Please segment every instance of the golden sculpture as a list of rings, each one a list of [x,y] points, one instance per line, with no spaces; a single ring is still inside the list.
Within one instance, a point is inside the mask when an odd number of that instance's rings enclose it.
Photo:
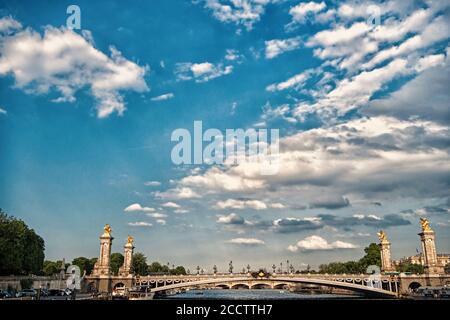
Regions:
[[[129,244],[133,245],[134,239],[132,236],[128,236],[127,240],[127,244]]]
[[[423,232],[428,231],[432,231],[431,227],[430,227],[428,219],[424,218],[420,218],[420,222],[422,229]]]
[[[104,226],[104,230],[107,235],[111,235],[112,229],[110,225],[108,224],[107,224]]]
[[[380,242],[386,242],[388,241],[386,233],[382,230],[380,230],[377,234],[379,238]]]

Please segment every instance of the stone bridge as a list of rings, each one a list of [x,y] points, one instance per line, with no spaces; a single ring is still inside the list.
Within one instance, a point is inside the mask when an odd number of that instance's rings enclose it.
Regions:
[[[399,280],[397,276],[380,276],[377,278],[366,275],[331,275],[309,274],[287,274],[271,275],[263,277],[254,277],[250,275],[240,274],[233,275],[229,274],[213,274],[211,275],[177,276],[149,276],[137,278],[135,284],[139,286],[145,286],[149,288],[151,292],[159,292],[174,289],[203,287],[228,288],[246,288],[250,289],[255,288],[262,288],[281,289],[287,286],[291,286],[299,284],[322,286],[348,290],[372,296],[387,297],[394,297],[398,296],[399,288]]]

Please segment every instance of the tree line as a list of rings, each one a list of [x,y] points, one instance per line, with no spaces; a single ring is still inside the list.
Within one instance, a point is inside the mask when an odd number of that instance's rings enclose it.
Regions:
[[[369,246],[364,249],[365,254],[362,258],[357,261],[337,262],[332,262],[327,264],[323,264],[319,265],[319,273],[338,274],[362,274],[367,272],[367,268],[372,265],[377,266],[381,268],[381,254],[379,246],[375,243],[371,243]],[[396,268],[398,272],[409,272],[417,274],[424,274],[424,268],[422,265],[414,264],[406,261],[402,261]]]
[[[131,271],[137,275],[143,276],[155,273],[161,273],[175,275],[183,275],[187,273],[183,266],[171,267],[156,261],[149,264],[147,264],[147,259],[143,253],[135,253],[133,255]],[[94,268],[97,258],[76,257],[72,261],[72,265],[75,265],[79,267],[82,275],[85,271],[87,275],[91,274]],[[123,254],[119,253],[112,253],[110,257],[110,263],[111,273],[114,275],[118,275],[119,269],[123,264],[124,260]],[[62,261],[45,261],[43,271],[44,275],[52,275],[61,271]],[[65,267],[66,268],[70,265],[67,263]]]

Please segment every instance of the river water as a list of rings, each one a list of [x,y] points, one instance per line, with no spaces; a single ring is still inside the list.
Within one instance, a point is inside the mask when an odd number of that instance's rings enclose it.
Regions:
[[[362,298],[359,296],[355,296],[331,294],[312,294],[294,293],[282,290],[260,289],[228,289],[224,290],[220,289],[215,289],[211,290],[191,290],[174,295],[162,297],[159,298],[164,299],[195,299],[202,300],[206,299],[219,300],[290,300],[323,299],[355,299]],[[158,300],[158,297],[154,298]]]

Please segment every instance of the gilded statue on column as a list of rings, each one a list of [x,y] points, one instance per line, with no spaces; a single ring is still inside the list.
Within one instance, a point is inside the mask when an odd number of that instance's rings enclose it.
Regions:
[[[429,223],[428,219],[424,218],[420,218],[420,222],[422,229],[423,232],[428,231],[432,231],[432,230]]]
[[[386,242],[388,241],[386,233],[382,230],[380,230],[377,234],[379,238],[380,242]]]

